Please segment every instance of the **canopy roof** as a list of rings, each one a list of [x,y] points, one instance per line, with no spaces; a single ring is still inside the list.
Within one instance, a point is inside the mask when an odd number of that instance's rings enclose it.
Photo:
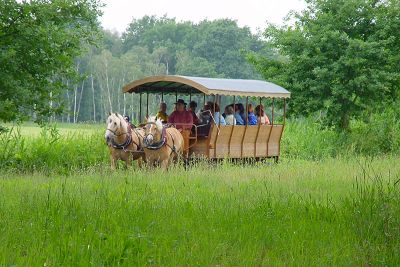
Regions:
[[[188,94],[203,93],[207,95],[220,95],[243,96],[265,97],[278,98],[290,98],[290,92],[283,88],[275,84],[269,82],[258,80],[230,79],[209,78],[167,75],[161,76],[152,76],[131,82],[123,87],[123,92],[136,93],[141,93],[145,92],[152,93],[162,93],[167,94],[171,93]]]

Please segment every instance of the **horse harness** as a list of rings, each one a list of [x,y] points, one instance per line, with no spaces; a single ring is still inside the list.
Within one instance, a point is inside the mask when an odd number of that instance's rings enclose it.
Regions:
[[[122,150],[125,152],[133,152],[131,153],[137,152],[141,152],[142,149],[140,145],[133,140],[132,135],[132,129],[129,127],[127,132],[122,133],[118,134],[114,131],[109,129],[106,130],[108,130],[114,134],[116,136],[120,136],[124,134],[127,134],[127,138],[124,143],[120,144],[116,143],[114,139],[111,140],[111,144],[114,149]],[[127,146],[128,148],[132,143],[136,145],[138,150],[134,151],[127,150]],[[134,131],[139,140],[139,135],[135,129],[133,130]]]
[[[150,150],[156,150],[161,149],[164,145],[168,146],[171,150],[170,156],[173,153],[177,153],[176,151],[175,142],[173,136],[172,137],[171,133],[168,133],[172,141],[172,146],[170,146],[167,142],[167,133],[166,129],[170,127],[168,126],[163,126],[163,128],[161,134],[161,139],[159,142],[151,144],[149,144],[148,145],[146,136],[145,135],[144,140],[145,145],[144,147]]]

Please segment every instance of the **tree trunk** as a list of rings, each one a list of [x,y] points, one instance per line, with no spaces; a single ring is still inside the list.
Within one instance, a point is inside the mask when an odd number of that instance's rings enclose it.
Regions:
[[[340,125],[341,129],[347,131],[349,130],[350,122],[350,118],[348,112],[343,112],[345,113],[342,113],[340,121]]]
[[[110,90],[109,82],[108,71],[108,63],[106,60],[105,64],[105,68],[106,82],[106,86],[108,94],[108,99],[110,110],[110,112],[113,112],[111,97]]]
[[[76,121],[78,121],[78,117],[80,112],[80,109],[82,98],[84,88],[85,80],[83,80],[82,83],[82,85],[79,99],[77,111],[76,117]]]
[[[70,118],[71,108],[71,103],[69,91],[69,81],[68,79],[66,83],[67,85],[67,103],[68,107],[67,112],[67,122],[69,123],[71,122]]]
[[[93,73],[91,73],[91,82],[92,96],[93,112],[93,121],[96,122],[96,110],[95,97],[94,82]]]
[[[76,123],[76,119],[77,105],[78,83],[76,83],[74,90],[74,101],[73,118],[73,122]],[[78,60],[76,68],[76,71],[78,74],[79,70],[80,62]]]

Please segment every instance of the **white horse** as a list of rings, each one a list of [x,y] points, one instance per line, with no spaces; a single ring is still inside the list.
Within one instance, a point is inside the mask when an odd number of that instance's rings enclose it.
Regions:
[[[128,123],[120,114],[116,113],[109,113],[107,120],[107,128],[105,134],[106,142],[109,148],[110,153],[111,165],[111,169],[115,170],[117,160],[125,161],[126,167],[130,166],[133,160],[138,160],[139,167],[141,167],[144,157],[143,146],[143,142],[144,130],[141,128],[135,128],[131,129],[131,127]]]

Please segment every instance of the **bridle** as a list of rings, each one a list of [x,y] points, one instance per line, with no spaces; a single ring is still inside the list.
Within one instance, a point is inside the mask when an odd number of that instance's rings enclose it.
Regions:
[[[146,134],[145,135],[143,140],[144,146],[146,149],[155,150],[161,149],[164,145],[168,146],[171,150],[171,154],[175,152],[176,153],[175,143],[174,140],[173,136],[169,133],[170,136],[173,144],[171,147],[167,142],[167,134],[166,129],[171,125],[164,125],[161,132],[161,138],[159,142],[149,144],[146,137],[151,136],[154,138],[154,136],[152,133]],[[147,122],[146,125],[155,125],[157,129],[157,124],[154,122]]]
[[[117,131],[112,130],[108,128],[107,127],[107,131],[110,131],[115,136],[121,136],[125,134],[127,135],[127,137],[124,143],[120,144],[116,142],[115,141],[113,137],[111,140],[111,144],[114,149],[119,149],[124,151],[125,152],[138,152],[138,150],[141,150],[141,146],[132,139],[132,129],[128,128],[129,129],[128,132],[117,133]],[[137,147],[137,151],[131,151],[127,150],[127,147],[132,143],[134,143]],[[136,131],[134,129],[135,134],[139,137],[140,134]]]
[[[161,133],[161,140],[156,143],[149,143],[148,141],[148,137],[151,136],[152,136],[154,140],[154,134],[151,133],[145,134],[143,141],[145,149],[146,148],[152,150],[157,150],[159,149],[166,144],[166,134],[165,136],[166,131],[166,127],[163,127]],[[147,122],[146,125],[155,125],[157,130],[158,130],[157,125],[155,122]]]
[[[111,131],[109,132],[113,133],[114,136],[121,136],[125,134],[128,134],[128,132],[123,132],[118,134],[117,131],[112,130],[108,128],[107,127],[106,131]]]

